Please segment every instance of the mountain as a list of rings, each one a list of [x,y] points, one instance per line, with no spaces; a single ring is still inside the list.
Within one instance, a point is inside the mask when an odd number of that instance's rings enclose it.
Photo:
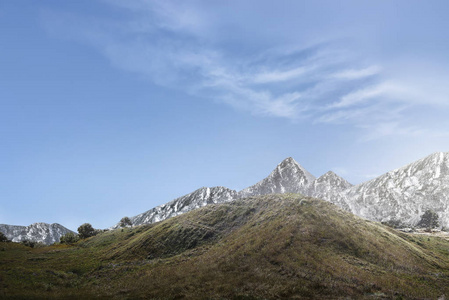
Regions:
[[[310,183],[316,178],[296,162],[293,158],[289,157],[281,162],[271,173],[268,177],[249,187],[238,192],[225,187],[201,188],[191,193],[149,210],[136,216],[130,218],[133,226],[158,222],[213,203],[221,203],[230,201],[255,195],[261,195],[277,193],[298,193],[307,194]],[[114,229],[119,228],[119,223],[111,228]]]
[[[444,299],[449,292],[449,241],[429,235],[406,234],[380,224],[362,219],[326,201],[295,194],[283,194],[252,197],[219,204],[212,204],[154,224],[104,232],[73,245],[57,245],[36,249],[13,243],[0,243],[0,299],[248,299]]]
[[[449,224],[449,153],[445,153],[439,152],[398,169],[391,171],[372,180],[355,186],[342,193],[335,196],[341,202],[346,202],[349,207],[349,210],[355,214],[371,220],[379,221],[398,220],[407,224],[416,225],[422,215],[426,210],[430,209],[438,213],[441,225],[447,227]]]
[[[298,193],[307,194],[309,185],[315,180],[315,177],[306,170],[292,158],[290,157],[283,161],[273,170],[269,176],[254,185],[244,189],[238,193],[238,198],[244,198],[249,196],[271,194],[294,193]]]
[[[237,192],[233,190],[223,187],[203,187],[191,193],[173,200],[165,204],[156,207],[136,216],[130,218],[133,226],[158,222],[204,206],[213,203],[221,203],[230,201],[236,198]],[[113,228],[118,228],[120,224],[116,224]]]
[[[436,153],[402,168],[387,173],[367,182],[354,186],[331,170],[317,179],[291,157],[284,160],[273,170],[269,176],[255,184],[238,192],[223,187],[207,188],[202,188],[194,192],[131,218],[133,225],[137,225],[157,222],[212,203],[220,203],[257,195],[292,193],[297,193],[323,199],[333,203],[348,211],[365,218],[376,221],[399,221],[407,225],[416,225],[423,213],[429,209],[437,212],[442,226],[449,227],[449,153]]]
[[[449,153],[435,153],[425,158],[401,168],[389,172],[370,181],[353,186],[347,181],[331,171],[321,176],[316,178],[290,157],[281,162],[271,173],[268,177],[253,185],[238,192],[225,187],[201,188],[191,193],[159,206],[131,218],[132,225],[149,224],[167,219],[210,204],[221,203],[257,195],[292,193],[297,193],[323,199],[333,203],[359,216],[376,221],[399,221],[405,224],[416,225],[423,213],[429,209],[435,211],[439,216],[440,224],[445,227],[449,227]],[[68,229],[58,224],[51,224],[37,223],[26,227],[22,226],[0,225],[0,231],[4,232],[9,239],[20,241],[25,239],[39,241],[48,244],[59,240],[60,236],[68,232]],[[111,228],[119,228],[118,224]]]
[[[316,178],[292,158],[290,157],[285,159],[271,172],[269,176],[255,184],[238,192],[225,187],[201,188],[191,193],[149,210],[134,217],[130,218],[133,226],[158,222],[213,203],[217,204],[247,197],[270,194],[299,193],[306,195],[324,199],[334,203],[348,210],[350,210],[343,198],[338,194],[352,186],[351,184],[331,171],[318,178]],[[112,230],[120,227],[119,223],[112,227]]]
[[[4,233],[8,239],[14,242],[29,241],[40,242],[49,245],[59,241],[60,237],[72,231],[59,224],[55,223],[51,224],[43,223],[35,223],[28,226],[20,226],[12,225],[0,224],[0,231]]]
[[[344,209],[349,210],[349,207],[344,199],[341,195],[342,192],[352,187],[353,185],[344,179],[333,172],[329,171],[312,182],[309,186],[306,195],[326,200],[338,205]]]

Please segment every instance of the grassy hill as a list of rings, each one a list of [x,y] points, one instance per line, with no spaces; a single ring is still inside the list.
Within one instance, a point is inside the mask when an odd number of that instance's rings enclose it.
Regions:
[[[98,298],[111,299],[300,299],[307,298],[330,299],[436,299],[443,295],[449,296],[449,242],[440,238],[405,234],[377,223],[364,220],[338,208],[331,203],[295,194],[254,197],[217,205],[212,205],[155,224],[106,232],[73,245],[56,245],[35,249],[12,243],[0,243],[0,298],[21,299],[62,299]]]

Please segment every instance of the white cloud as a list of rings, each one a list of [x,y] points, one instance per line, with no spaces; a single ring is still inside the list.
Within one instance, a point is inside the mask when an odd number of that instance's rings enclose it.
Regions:
[[[413,136],[423,134],[423,123],[413,125],[407,112],[418,107],[446,107],[449,103],[449,74],[443,70],[436,74],[434,70],[422,68],[414,72],[392,65],[372,64],[364,67],[347,51],[330,43],[311,44],[307,41],[308,48],[295,47],[288,45],[246,55],[220,47],[219,36],[215,29],[214,19],[198,6],[185,4],[181,2],[153,1],[137,1],[127,2],[112,0],[107,2],[129,11],[131,17],[120,20],[84,20],[77,22],[64,16],[58,21],[53,21],[53,30],[70,30],[60,35],[69,34],[94,45],[119,68],[140,74],[159,85],[179,89],[203,98],[221,102],[254,115],[277,117],[294,120],[307,117],[317,123],[336,124],[350,124],[365,131],[364,140],[370,140],[395,134]],[[68,21],[70,26],[61,26]],[[57,19],[53,16],[49,20]]]
[[[254,79],[255,84],[256,83],[265,83],[278,82],[282,81],[291,80],[303,75],[310,71],[311,68],[301,67],[297,67],[299,68],[292,69],[285,71],[275,71],[277,70],[270,71],[266,71],[256,75]]]
[[[368,100],[379,96],[385,93],[386,89],[385,85],[378,85],[376,86],[371,86],[367,88],[354,91],[350,93],[345,95],[337,102],[330,105],[329,108],[342,108],[356,105],[364,102]]]
[[[379,74],[381,70],[382,69],[378,66],[372,66],[362,69],[349,69],[341,71],[330,76],[332,78],[346,80],[352,80],[361,79]]]
[[[362,139],[364,141],[369,141],[390,136],[399,136],[418,137],[426,133],[424,130],[416,127],[410,126],[406,126],[402,125],[398,122],[387,122],[383,123],[378,123],[374,126],[370,125],[365,126],[366,129],[369,129],[369,133],[365,135]]]

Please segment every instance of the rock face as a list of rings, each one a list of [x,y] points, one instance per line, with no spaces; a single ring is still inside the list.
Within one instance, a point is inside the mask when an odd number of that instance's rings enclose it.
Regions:
[[[317,198],[323,199],[331,202],[338,205],[344,209],[349,210],[349,207],[346,202],[344,197],[342,197],[342,192],[354,186],[344,179],[333,172],[329,171],[315,180],[310,185],[306,195]]]
[[[315,180],[315,177],[306,170],[293,159],[290,157],[283,161],[273,170],[269,176],[254,185],[244,189],[238,193],[238,198],[243,198],[255,195],[294,193],[308,194],[309,185]]]
[[[219,203],[257,195],[291,193],[297,193],[323,199],[333,203],[355,214],[368,219],[378,221],[398,220],[405,224],[416,225],[423,213],[430,208],[439,215],[440,225],[449,226],[449,153],[436,153],[402,168],[394,170],[367,182],[354,186],[336,174],[331,170],[317,179],[300,165],[292,158],[288,158],[281,162],[271,173],[268,177],[253,185],[238,192],[223,187],[207,188],[202,188],[192,193],[150,210],[131,219],[134,225],[138,225],[160,221],[206,205],[210,203]]]
[[[206,205],[214,203],[220,203],[230,201],[236,198],[237,192],[233,190],[223,187],[211,187],[213,188],[203,187],[191,193],[171,201],[165,204],[156,207],[136,216],[130,218],[133,226],[144,224],[149,224],[167,219]],[[118,224],[112,228],[119,228]]]
[[[269,176],[254,185],[237,192],[224,187],[220,187],[208,188],[204,187],[189,194],[130,218],[133,226],[144,224],[148,224],[164,220],[212,203],[221,203],[257,195],[291,193],[300,193],[304,195],[310,195],[312,189],[315,196],[322,198],[321,195],[330,195],[332,191],[340,191],[351,185],[346,181],[334,173],[330,172],[317,179],[294,160],[290,157],[283,161],[273,170]],[[120,224],[117,224],[111,228],[118,228]]]
[[[4,233],[8,239],[14,242],[20,242],[25,240],[44,243],[44,244],[49,245],[59,241],[60,237],[72,231],[59,224],[55,223],[51,224],[43,223],[35,223],[28,226],[20,226],[12,225],[0,224],[0,231]]]
[[[316,178],[290,157],[281,162],[271,173],[268,177],[253,185],[238,192],[225,187],[201,188],[191,193],[149,210],[131,218],[132,226],[148,224],[164,220],[212,203],[221,203],[251,196],[271,194],[296,193],[323,199],[333,203],[359,216],[376,221],[388,221],[393,220],[412,225],[416,225],[425,211],[430,209],[437,212],[441,226],[449,227],[449,153],[435,153],[425,158],[398,169],[389,172],[370,181],[354,186],[336,174],[330,171],[320,177]],[[35,223],[29,226],[16,226],[0,224],[0,229],[8,238],[14,241],[30,240],[42,242],[46,244],[58,242],[60,237],[71,231],[58,224]],[[111,228],[119,228],[118,224]]]
[[[399,220],[404,223],[414,225],[419,221],[421,216],[426,210],[430,209],[435,211],[439,216],[441,226],[449,226],[449,153],[435,153],[425,158],[398,169],[391,171],[372,180],[355,186],[336,196],[342,201],[347,203],[349,210],[355,214],[369,219],[378,221]]]

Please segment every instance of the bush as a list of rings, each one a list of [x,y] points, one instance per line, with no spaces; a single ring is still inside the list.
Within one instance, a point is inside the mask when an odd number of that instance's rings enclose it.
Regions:
[[[76,243],[79,239],[78,235],[77,235],[72,232],[70,232],[60,237],[60,243],[63,244],[71,244]]]
[[[132,223],[129,217],[123,217],[120,221],[120,227],[132,226]]]
[[[21,245],[22,244],[25,246],[33,248],[41,248],[47,246],[44,243],[30,240],[25,240],[21,241]]]
[[[0,242],[9,242],[9,241],[5,234],[4,233],[0,231]]]
[[[87,223],[85,223],[78,227],[79,238],[82,239],[84,239],[95,235],[98,233],[97,230],[94,229],[91,224]]]
[[[404,228],[407,227],[406,225],[399,220],[391,219],[390,220],[382,222],[382,224],[396,229],[400,228]]]
[[[431,210],[427,210],[422,216],[420,221],[418,222],[417,227],[424,228],[425,228],[430,231],[433,228],[435,228],[439,226],[438,215],[437,213]]]

